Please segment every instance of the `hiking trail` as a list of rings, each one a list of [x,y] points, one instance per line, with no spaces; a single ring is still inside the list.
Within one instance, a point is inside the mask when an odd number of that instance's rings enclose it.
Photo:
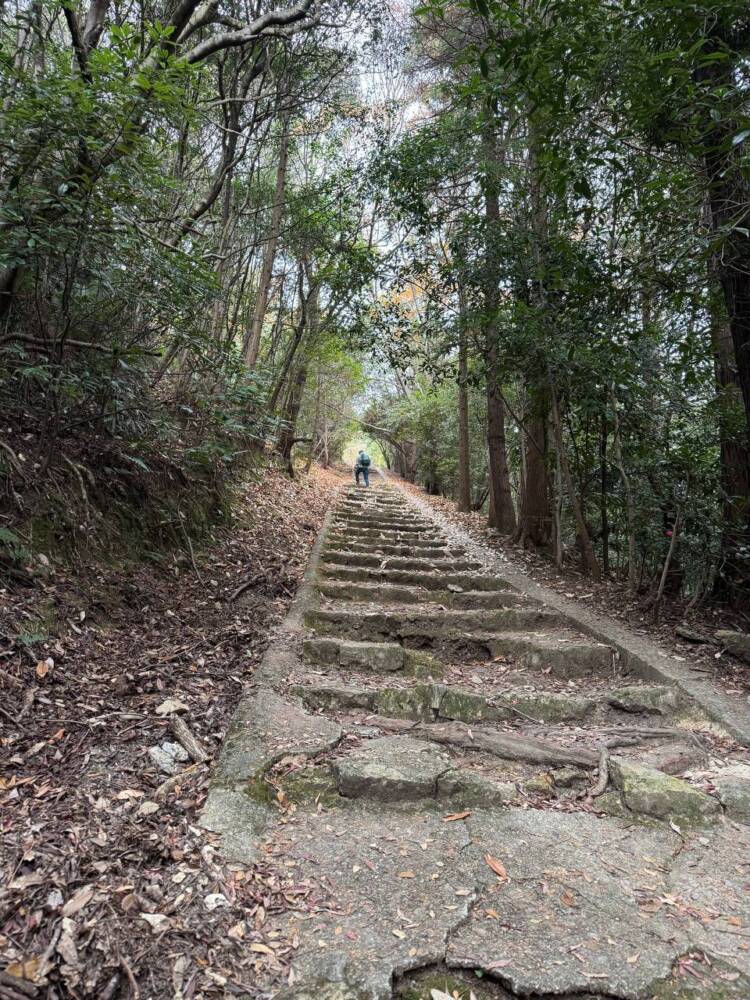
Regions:
[[[750,995],[750,772],[747,752],[683,685],[641,678],[635,659],[491,571],[422,507],[394,485],[380,483],[369,489],[349,488],[328,518],[300,592],[235,714],[213,777],[201,823],[220,835],[221,852],[232,861],[262,864],[290,889],[290,910],[265,923],[262,939],[247,945],[258,952],[259,986],[280,997],[383,998],[398,995],[430,998],[431,990],[475,997],[746,997]],[[294,878],[305,879],[307,906],[294,909]],[[309,879],[318,887],[310,906]]]

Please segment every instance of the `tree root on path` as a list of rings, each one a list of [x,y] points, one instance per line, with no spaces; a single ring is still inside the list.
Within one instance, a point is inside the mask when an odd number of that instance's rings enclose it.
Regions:
[[[501,758],[541,764],[562,765],[573,765],[592,768],[596,766],[599,758],[595,752],[582,748],[567,748],[530,737],[472,727],[458,722],[431,724],[376,716],[371,719],[373,725],[388,732],[404,733],[446,745],[486,752]]]
[[[598,768],[598,778],[596,783],[586,794],[587,799],[592,799],[600,796],[606,791],[609,781],[609,751],[605,746],[600,753]]]

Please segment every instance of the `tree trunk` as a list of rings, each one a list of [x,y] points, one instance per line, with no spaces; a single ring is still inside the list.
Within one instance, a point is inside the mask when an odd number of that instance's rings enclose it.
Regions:
[[[489,508],[488,525],[504,533],[512,534],[516,524],[508,474],[505,432],[505,411],[500,389],[500,366],[497,323],[500,304],[500,294],[495,242],[500,237],[500,216],[497,173],[500,158],[497,146],[496,125],[496,108],[491,100],[487,107],[483,132],[483,151],[485,159],[484,198],[486,231],[485,235],[484,314],[484,342],[487,413],[487,432],[489,471]]]
[[[636,570],[635,510],[635,508],[630,481],[624,464],[621,441],[621,428],[617,408],[617,400],[613,384],[610,390],[613,412],[613,447],[617,466],[621,480],[625,497],[627,525],[628,555],[628,582],[630,591],[634,593],[638,585]]]
[[[287,172],[289,141],[289,112],[282,117],[282,131],[277,168],[274,201],[268,235],[264,251],[258,290],[249,331],[243,346],[244,359],[248,367],[254,368],[257,362],[263,325],[265,318],[282,221]]]
[[[734,365],[732,337],[722,304],[717,303],[713,309],[711,332],[717,390],[718,425],[720,445],[720,465],[723,517],[721,543],[721,560],[713,588],[714,597],[739,609],[745,609],[750,603],[750,453],[741,418],[742,401],[737,372]]]
[[[296,424],[300,409],[307,377],[307,364],[303,360],[290,387],[283,417],[285,425],[280,437],[278,451],[285,463],[289,476],[294,479],[294,470],[292,460],[292,451],[295,440]]]
[[[750,37],[746,22],[729,12],[717,15],[709,29],[695,78],[707,87],[706,98],[702,105],[704,116],[703,145],[711,228],[721,247],[715,259],[715,271],[723,292],[737,373],[736,378],[744,404],[746,441],[750,441],[750,233],[746,226],[747,205],[750,200],[750,188],[745,169],[746,145],[732,141],[741,127],[740,106],[735,115],[727,105],[727,96],[736,91],[736,75],[745,64]],[[707,59],[712,54],[720,58]]]
[[[503,533],[512,534],[515,530],[516,524],[511,492],[507,461],[505,430],[505,408],[499,389],[496,372],[487,371],[487,432],[489,463],[489,493],[490,501],[488,525]]]
[[[471,480],[468,393],[468,353],[465,300],[463,293],[459,292],[460,311],[459,320],[458,365],[458,511],[468,513],[471,509]]]
[[[515,537],[523,546],[546,547],[550,540],[551,521],[547,464],[547,440],[546,429],[548,410],[548,401],[545,393],[538,387],[529,388],[527,394],[529,401],[523,427],[524,471],[519,508],[519,521]]]
[[[559,457],[561,473],[574,515],[580,540],[583,564],[584,568],[597,583],[601,578],[601,572],[579,500],[576,494],[567,454],[564,444],[559,409],[555,389],[551,384],[551,414],[557,452]]]
[[[608,494],[608,477],[607,456],[608,434],[607,411],[607,395],[605,390],[602,406],[601,418],[599,455],[600,459],[600,507],[602,554],[602,567],[605,575],[609,573],[609,537],[610,533],[607,502]]]

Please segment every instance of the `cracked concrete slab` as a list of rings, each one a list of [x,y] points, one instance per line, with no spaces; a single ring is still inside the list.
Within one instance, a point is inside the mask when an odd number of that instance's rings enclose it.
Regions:
[[[655,679],[630,659],[624,681],[621,647],[572,619],[517,577],[490,565],[478,550],[425,513],[424,531],[398,532],[399,521],[411,522],[414,504],[393,490],[351,491],[327,540],[339,536],[334,552],[321,534],[301,590],[232,722],[203,814],[205,827],[222,833],[221,850],[235,861],[262,865],[264,877],[305,881],[305,904],[267,917],[261,933],[284,944],[285,966],[271,961],[259,971],[258,987],[267,997],[324,1000],[422,1000],[422,992],[408,992],[409,975],[418,971],[483,977],[482,1000],[518,997],[723,1000],[750,996],[749,830],[722,817],[721,780],[699,775],[707,755],[657,716],[695,711],[689,697],[675,699],[675,686],[632,685],[632,673]],[[671,828],[673,797],[655,820],[642,802],[636,816],[622,802],[629,796],[615,757],[606,794],[586,800],[607,733],[638,733],[638,726],[668,734],[667,746],[638,738],[625,752],[626,763],[658,762],[658,788],[687,797],[710,826]],[[523,766],[500,765],[502,746],[513,759],[523,750]],[[399,549],[398,558],[374,551],[379,543]],[[430,561],[420,556],[425,544],[443,555]],[[317,578],[330,602],[321,612]],[[313,638],[312,624],[323,625],[326,637]],[[470,688],[476,670],[487,686]],[[560,767],[568,757],[582,767]],[[342,547],[356,537],[356,552]],[[465,722],[439,722],[447,714]],[[670,769],[688,780],[668,779]]]

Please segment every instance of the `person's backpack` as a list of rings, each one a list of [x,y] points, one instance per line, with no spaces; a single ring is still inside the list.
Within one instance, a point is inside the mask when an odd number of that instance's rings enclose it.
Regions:
[[[359,462],[362,467],[369,467],[371,463],[371,459],[367,453],[363,453],[360,457]]]

